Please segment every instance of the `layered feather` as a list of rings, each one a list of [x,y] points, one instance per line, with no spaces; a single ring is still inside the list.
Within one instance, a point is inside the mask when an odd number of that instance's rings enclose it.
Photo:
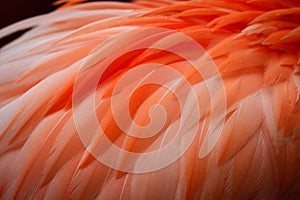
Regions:
[[[300,112],[299,91],[300,87],[299,64],[300,43],[299,30],[300,2],[292,1],[234,0],[227,2],[222,0],[185,2],[185,1],[142,0],[131,3],[87,3],[70,6],[80,1],[70,1],[63,7],[51,13],[26,20],[0,30],[0,37],[28,28],[32,28],[20,38],[2,48],[0,54],[0,174],[0,196],[5,199],[44,198],[71,199],[94,198],[131,199],[143,198],[154,199],[278,199],[297,198],[300,194],[300,136]],[[167,65],[182,74],[195,90],[201,112],[196,136],[190,148],[174,163],[160,170],[143,174],[137,174],[118,171],[101,163],[85,148],[78,134],[77,126],[85,127],[85,131],[96,131],[89,112],[83,117],[79,124],[75,124],[72,107],[75,81],[83,64],[88,64],[82,87],[87,87],[101,67],[102,57],[95,57],[90,61],[91,56],[101,50],[106,57],[112,57],[129,45],[143,44],[152,39],[147,32],[143,32],[145,27],[167,28],[185,34],[199,43],[209,53],[221,75],[226,96],[226,112],[219,116],[225,123],[220,136],[211,152],[203,158],[198,157],[210,130],[209,125],[216,110],[223,100],[220,96],[223,87],[215,86],[216,95],[212,99],[205,85],[207,81],[183,58],[161,50],[145,49],[129,53],[112,63],[96,87],[97,100],[95,112],[108,138],[116,145],[130,151],[141,153],[161,148],[174,137],[182,113],[174,96],[162,87],[147,86],[141,92],[137,91],[130,102],[130,108],[124,107],[124,98],[132,85],[125,85],[116,96],[122,97],[116,102],[120,110],[130,109],[132,119],[143,125],[149,123],[148,112],[153,104],[158,103],[165,107],[168,115],[166,123],[158,136],[142,140],[126,135],[115,122],[111,105],[114,88],[123,75],[138,65],[154,62]],[[147,159],[126,160],[127,156],[120,153],[116,160],[137,164],[147,163]],[[96,149],[105,136],[94,138],[89,150]],[[76,103],[82,103],[93,95],[88,89]],[[134,38],[125,38],[126,32],[141,30]],[[152,72],[168,76],[163,67]],[[186,104],[185,110],[191,111],[196,105]],[[178,83],[176,92],[180,93],[181,81],[169,80]],[[108,46],[114,47],[115,54],[106,51]],[[181,151],[180,142],[174,151]],[[131,131],[136,130],[124,120]],[[165,37],[165,46],[171,41]],[[136,76],[137,82],[145,78]],[[191,117],[185,119],[188,124]]]

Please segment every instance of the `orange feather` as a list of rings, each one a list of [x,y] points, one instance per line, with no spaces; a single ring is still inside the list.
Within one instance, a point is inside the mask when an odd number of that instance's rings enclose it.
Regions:
[[[195,1],[137,0],[131,3],[103,2],[93,2],[85,3],[81,0],[65,0],[55,2],[63,5],[53,12],[21,21],[0,30],[0,39],[22,29],[32,28],[23,35],[0,49],[0,199],[218,199],[300,199],[300,3],[296,0],[281,1],[277,0],[203,0]]]

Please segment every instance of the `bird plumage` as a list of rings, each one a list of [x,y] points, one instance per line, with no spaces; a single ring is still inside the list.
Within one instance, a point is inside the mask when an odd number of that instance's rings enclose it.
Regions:
[[[68,6],[78,1],[72,1],[54,12],[22,21],[0,30],[0,38],[21,29],[32,28],[21,37],[2,48],[0,52],[0,195],[2,199],[45,199],[88,199],[92,198],[115,199],[297,199],[300,195],[300,103],[299,99],[300,79],[300,5],[298,1],[260,0],[212,0],[194,1],[138,0],[132,3],[91,2]],[[177,160],[168,166],[153,172],[137,174],[113,169],[98,161],[92,153],[103,140],[103,136],[92,138],[93,143],[86,149],[78,133],[78,127],[87,132],[97,132],[90,113],[83,113],[79,121],[75,120],[73,105],[83,103],[88,110],[88,99],[93,97],[89,83],[96,78],[102,62],[120,54],[109,66],[96,85],[95,113],[106,135],[115,145],[132,152],[141,153],[161,148],[175,136],[180,117],[184,111],[195,108],[188,103],[183,111],[173,93],[167,93],[165,88],[154,85],[147,85],[134,93],[127,106],[124,102],[131,86],[145,77],[137,75],[132,83],[123,86],[121,91],[114,93],[114,89],[125,74],[142,64],[157,63],[164,64],[181,73],[196,92],[200,113],[196,136],[190,148]],[[126,52],[122,55],[124,49],[146,44],[156,36],[167,46],[174,41],[166,36],[161,38],[151,27],[179,32],[196,41],[208,52],[222,77],[223,85],[215,85],[213,98],[206,87],[206,81],[184,58],[162,49],[144,48]],[[164,106],[168,115],[166,122],[158,135],[144,140],[126,135],[114,120],[113,106],[117,106],[117,115],[123,115],[125,108],[139,125],[146,125],[149,121],[149,109],[157,102]],[[199,158],[199,153],[205,142],[214,113],[225,102],[226,110],[218,116],[225,121],[221,134],[212,149],[207,155]],[[126,155],[119,155],[122,162],[147,163],[147,159],[126,160]],[[74,89],[78,77],[82,77],[78,95]],[[167,76],[163,66],[152,71]],[[129,130],[134,131],[131,122],[124,119]],[[179,85],[175,92],[181,94],[183,85]],[[205,59],[200,61],[199,65],[208,65]],[[117,101],[111,106],[111,100],[116,96]],[[226,99],[221,97],[224,88]],[[188,116],[186,121],[193,120]],[[74,103],[74,95],[78,97]]]

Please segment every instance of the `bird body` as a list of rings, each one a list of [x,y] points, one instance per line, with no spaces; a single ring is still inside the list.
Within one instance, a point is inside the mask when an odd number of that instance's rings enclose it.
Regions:
[[[54,12],[24,20],[0,30],[0,38],[22,29],[33,28],[0,50],[0,198],[5,199],[237,199],[298,199],[300,195],[300,56],[300,3],[295,0],[280,1],[276,0],[230,0],[173,1],[163,0],[138,0],[131,3],[101,2],[79,3],[81,1],[70,1]]]

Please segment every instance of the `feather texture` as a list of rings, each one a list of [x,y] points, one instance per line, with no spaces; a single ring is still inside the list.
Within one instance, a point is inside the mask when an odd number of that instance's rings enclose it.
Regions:
[[[20,30],[32,28],[22,36],[4,47],[0,51],[0,197],[4,199],[145,199],[297,199],[300,195],[300,78],[299,74],[300,48],[300,3],[295,0],[230,0],[173,1],[165,0],[138,0],[132,3],[92,2],[83,4],[80,0],[57,1],[64,5],[54,12],[22,21],[0,30],[0,38]],[[162,161],[169,161],[175,151],[181,155],[174,162],[159,169],[140,174],[120,169],[127,166],[134,168],[155,168]],[[161,129],[150,137],[136,137],[152,131],[137,128],[155,122],[158,127],[165,113],[167,117]],[[150,71],[141,71],[133,76],[131,81],[124,81],[127,75],[141,65],[151,66]],[[99,161],[97,151],[111,160],[111,164],[117,163],[117,169]],[[134,88],[140,83],[152,80],[155,76],[166,87],[153,83]],[[206,53],[199,55],[189,47],[196,42]],[[191,133],[196,133],[188,149],[184,148]],[[90,144],[86,145],[79,130],[84,130]],[[173,32],[185,35],[189,40],[172,37]],[[157,157],[143,157],[142,155],[158,150]],[[126,150],[109,157],[115,147]],[[212,146],[211,151],[199,158],[201,151]],[[177,130],[184,130],[181,138],[176,140]],[[164,113],[152,105],[158,104],[165,108]],[[168,154],[163,151],[173,142]],[[95,112],[88,112],[93,103]],[[99,135],[99,125],[105,134]],[[189,59],[173,52],[188,55]],[[141,155],[134,158],[129,152]],[[154,31],[153,27],[165,31]],[[188,86],[195,92],[189,93]],[[104,71],[100,80],[98,74]],[[80,115],[76,115],[77,110],[82,111]],[[199,109],[199,115],[192,114]],[[159,68],[151,65],[159,63]],[[221,78],[221,83],[213,82]],[[93,123],[96,118],[100,124]],[[182,106],[179,99],[184,99]],[[173,74],[181,74],[180,78]],[[106,140],[112,142],[108,146]],[[223,129],[218,131],[223,123]]]

